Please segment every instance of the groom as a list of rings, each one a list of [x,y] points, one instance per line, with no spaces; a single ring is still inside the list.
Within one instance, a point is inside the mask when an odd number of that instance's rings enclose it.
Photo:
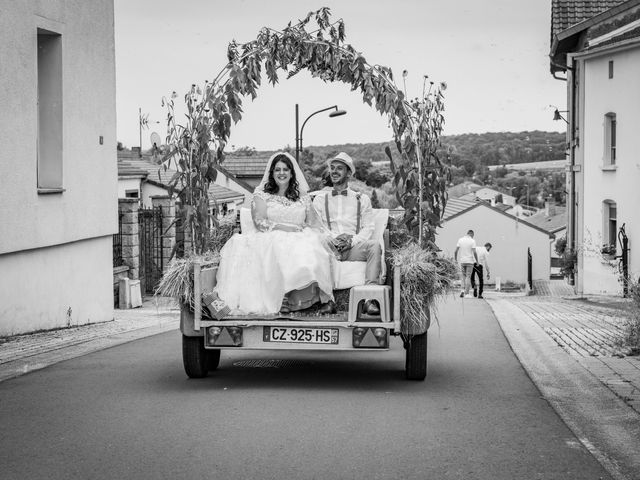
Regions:
[[[333,186],[322,189],[314,198],[314,207],[321,217],[323,223],[331,233],[330,241],[340,255],[339,261],[366,261],[365,284],[379,284],[381,272],[381,248],[379,243],[372,239],[374,228],[373,212],[370,199],[367,195],[356,192],[348,188],[348,184],[351,177],[355,172],[354,164],[350,156],[343,152],[328,160],[329,174]],[[377,316],[380,312],[379,307],[375,301],[367,301],[364,307],[367,314]],[[319,313],[335,313],[335,304],[331,301],[320,308]]]

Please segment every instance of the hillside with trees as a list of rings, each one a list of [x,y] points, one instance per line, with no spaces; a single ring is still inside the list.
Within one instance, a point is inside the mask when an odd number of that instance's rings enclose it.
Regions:
[[[456,185],[467,180],[497,188],[516,197],[520,203],[541,207],[550,194],[558,204],[565,204],[565,172],[549,172],[541,171],[528,175],[523,172],[510,172],[502,167],[490,173],[487,166],[558,160],[565,158],[565,134],[556,132],[526,131],[455,135],[442,137],[442,144],[438,151],[439,158],[451,166],[450,185]],[[396,153],[394,142],[347,144],[305,147],[299,161],[312,189],[323,187],[322,176],[326,169],[326,160],[341,151],[348,153],[354,160],[356,168],[356,188],[375,195],[379,206],[393,208],[399,205],[394,197],[389,167],[385,163],[389,161],[383,150],[387,145]],[[234,148],[233,155],[267,155],[273,152],[259,152],[253,147]],[[290,148],[285,149],[294,154]]]

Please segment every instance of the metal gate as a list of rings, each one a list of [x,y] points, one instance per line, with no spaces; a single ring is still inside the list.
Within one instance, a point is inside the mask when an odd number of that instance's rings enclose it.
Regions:
[[[153,294],[162,276],[163,270],[162,239],[162,211],[161,207],[145,209],[139,209],[138,217],[139,225],[139,241],[140,249],[139,276],[141,284],[141,291],[147,294]]]
[[[532,275],[532,255],[530,251],[530,248],[528,248],[527,259],[527,281],[529,288],[529,290],[533,290]]]

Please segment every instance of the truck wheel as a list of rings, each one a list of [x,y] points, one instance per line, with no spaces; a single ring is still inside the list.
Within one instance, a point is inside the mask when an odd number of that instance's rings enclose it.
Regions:
[[[427,373],[427,332],[417,335],[413,335],[405,342],[406,353],[405,374],[407,380],[425,380]]]
[[[210,372],[216,370],[219,366],[221,354],[221,349],[216,349],[214,350],[205,350],[207,361],[207,370]]]
[[[208,372],[208,359],[207,352],[204,347],[203,338],[201,337],[191,337],[183,335],[182,340],[183,365],[186,373],[189,378],[203,378],[207,376]]]

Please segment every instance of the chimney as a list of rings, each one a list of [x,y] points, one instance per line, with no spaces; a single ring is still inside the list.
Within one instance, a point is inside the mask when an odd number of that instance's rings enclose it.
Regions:
[[[553,195],[549,195],[546,200],[545,203],[545,216],[548,217],[554,216],[556,213],[555,202],[552,196]]]

